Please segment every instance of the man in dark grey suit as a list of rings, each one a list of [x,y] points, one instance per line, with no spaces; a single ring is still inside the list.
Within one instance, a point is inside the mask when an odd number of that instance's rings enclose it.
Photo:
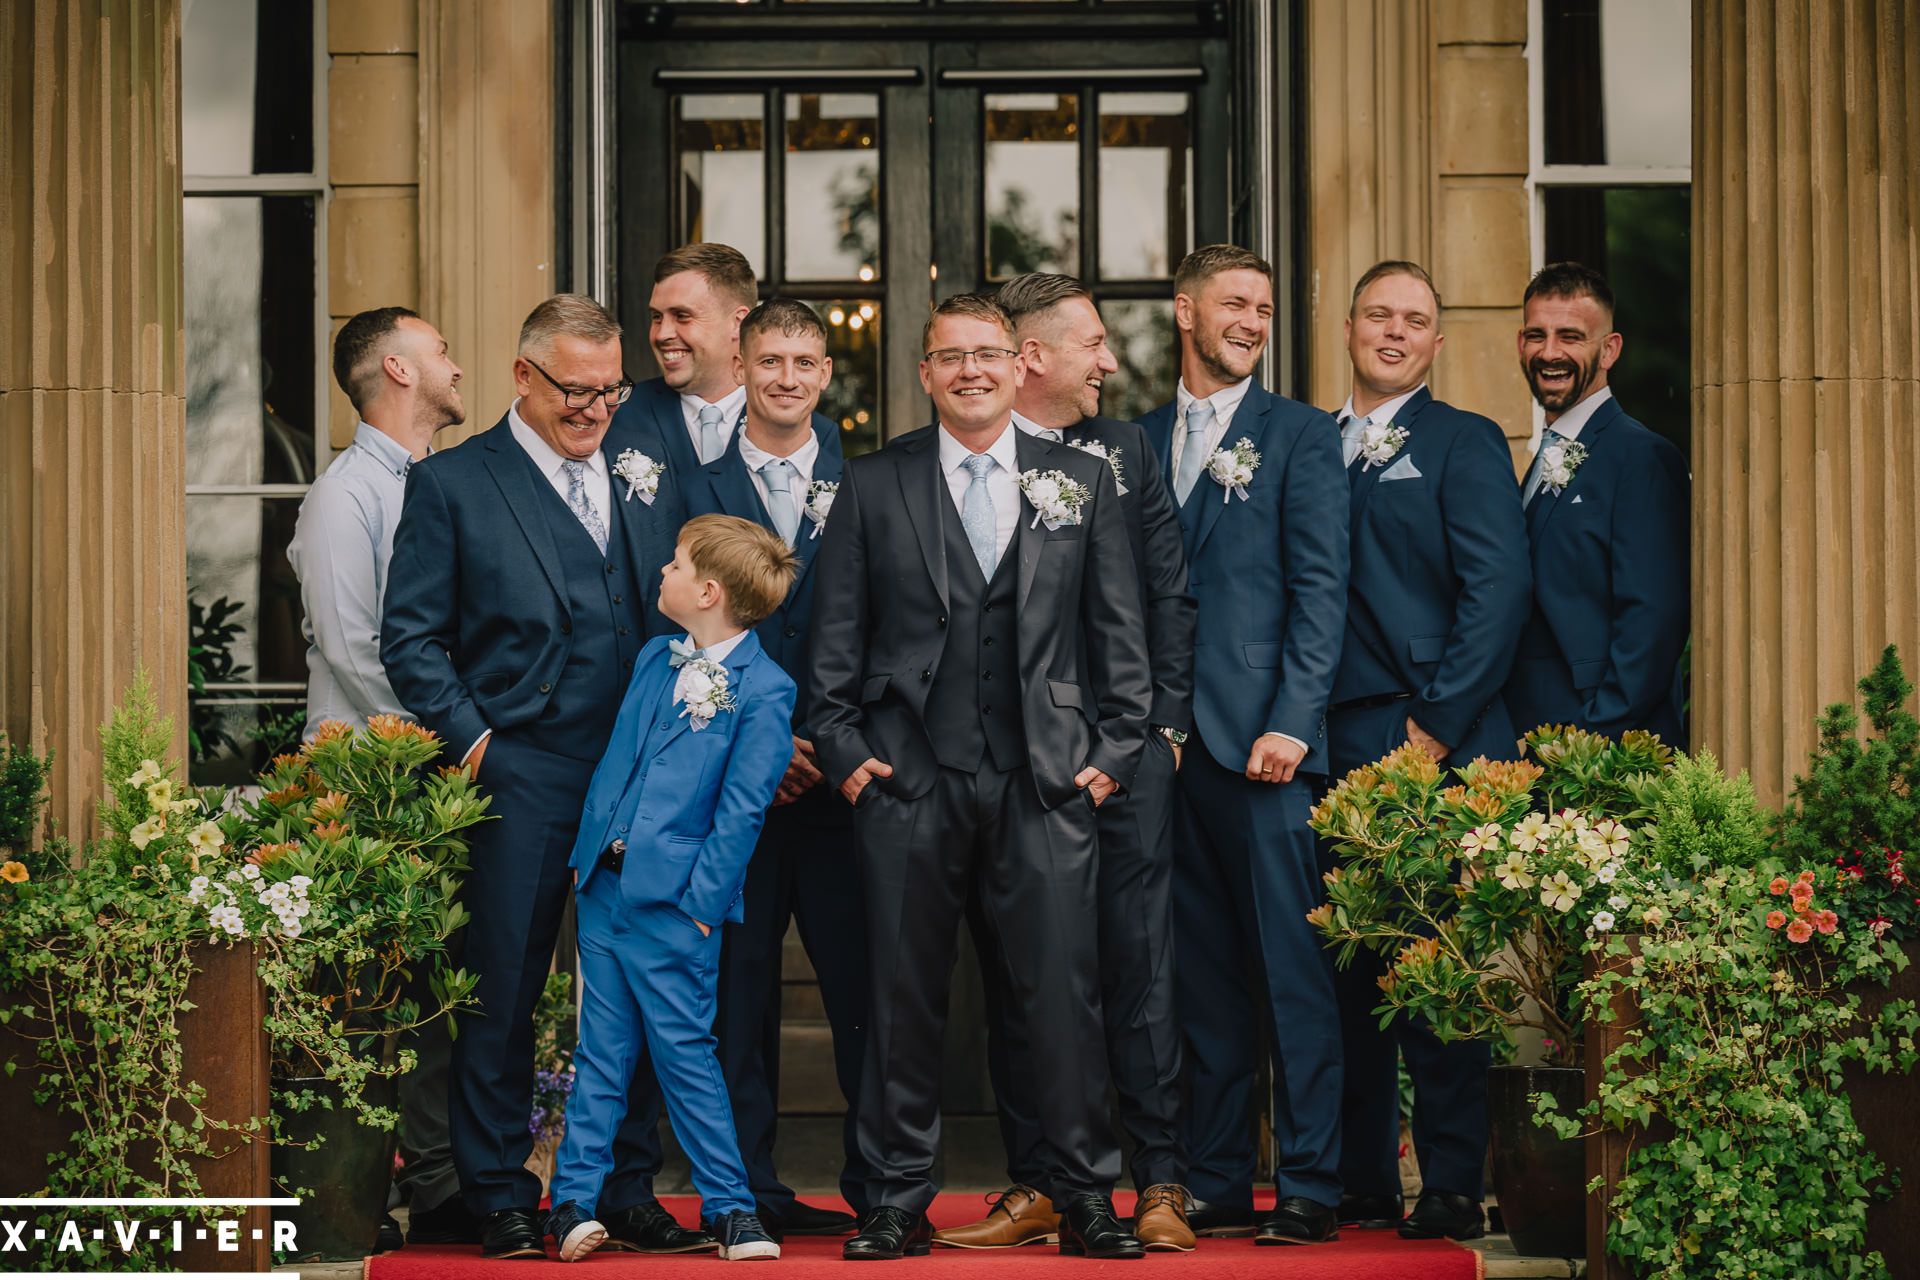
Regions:
[[[961,295],[939,305],[923,333],[922,385],[934,401],[939,426],[921,440],[849,462],[815,566],[817,595],[832,606],[815,613],[812,670],[813,724],[822,771],[856,805],[856,836],[869,922],[873,1009],[859,1115],[859,1143],[873,1172],[863,1230],[844,1247],[850,1260],[927,1253],[947,994],[959,923],[970,891],[981,895],[1032,1043],[1050,1186],[1062,1209],[1061,1251],[1108,1257],[1140,1256],[1141,1244],[1114,1219],[1110,1196],[1120,1163],[1103,1114],[1108,1077],[1099,1000],[1094,809],[1133,777],[1143,750],[1152,695],[1139,590],[1111,470],[1099,457],[1020,434],[1011,423],[1013,398],[1024,372],[1005,312],[989,298]]]

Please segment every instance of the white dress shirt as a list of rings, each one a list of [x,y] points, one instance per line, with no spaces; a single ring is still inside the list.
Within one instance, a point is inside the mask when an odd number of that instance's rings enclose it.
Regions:
[[[798,477],[795,495],[804,516],[805,492],[812,480],[813,471],[820,449],[818,438],[809,426],[802,445],[784,459],[796,469]],[[764,508],[770,510],[768,490],[760,468],[782,456],[769,453],[753,444],[743,430],[740,441],[740,453]]]
[[[1034,437],[1056,443],[1065,441],[1065,429],[1044,427],[1015,411],[1012,417],[1013,424],[1021,431]]]
[[[363,729],[372,714],[407,714],[392,690],[379,655],[382,608],[394,535],[403,502],[406,474],[413,461],[407,448],[363,420],[356,429],[354,440],[313,483],[302,501],[287,556],[300,582],[308,674],[306,737],[310,737],[322,721],[339,720]]]
[[[1584,426],[1599,408],[1612,398],[1611,386],[1603,386],[1580,401],[1553,423],[1546,424],[1546,429],[1556,433],[1567,441],[1577,440]]]
[[[730,442],[732,432],[736,428],[745,405],[746,391],[742,383],[719,401],[709,402],[697,395],[685,393],[679,394],[684,422],[696,458],[700,455],[701,435],[698,421],[700,410],[711,403],[720,408],[723,414],[720,426],[720,448],[723,453]]]
[[[531,459],[565,505],[568,501],[570,481],[564,464],[570,460],[556,451],[517,414],[517,399],[508,414],[510,429],[516,441]],[[596,449],[590,457],[577,460],[585,464],[584,489],[587,500],[601,520],[604,528],[611,529],[610,515],[611,483],[603,451]]]
[[[1241,381],[1224,388],[1206,397],[1214,411],[1214,419],[1205,437],[1208,456],[1220,448],[1237,410],[1252,384],[1252,375]],[[1172,427],[1170,466],[1172,475],[1178,475],[1185,438],[1188,408],[1200,397],[1193,396],[1182,380],[1177,383],[1174,421]]]
[[[1016,431],[1009,425],[985,452],[997,465],[989,469],[986,477],[995,517],[995,565],[1004,556],[1019,521],[1021,500],[1017,477]],[[964,513],[964,496],[973,479],[964,464],[971,452],[942,426],[938,429],[939,463],[946,480],[957,513]]]

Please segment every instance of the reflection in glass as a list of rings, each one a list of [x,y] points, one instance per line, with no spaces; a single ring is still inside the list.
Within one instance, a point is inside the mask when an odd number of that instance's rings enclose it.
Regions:
[[[676,240],[681,243],[700,241],[725,243],[742,251],[759,275],[764,275],[766,263],[764,222],[765,186],[763,97],[751,94],[677,96],[673,103],[673,133],[678,181],[676,208]]]
[[[881,420],[881,308],[878,298],[810,303],[826,325],[827,353],[833,362],[832,378],[819,404],[819,411],[840,426],[843,451],[848,458],[878,448],[884,440]]]
[[[183,172],[195,175],[238,175],[310,172],[313,168],[313,14],[311,0],[182,0],[180,81]]]
[[[1191,148],[1186,93],[1109,93],[1099,96],[1099,275],[1104,280],[1168,277],[1190,243]]]
[[[785,99],[786,148],[785,195],[786,277],[791,280],[876,280],[880,274],[878,96],[870,94],[827,94],[788,94]]]
[[[1105,380],[1101,403],[1101,414],[1124,420],[1134,419],[1172,398],[1178,374],[1178,345],[1171,300],[1107,300],[1098,305],[1108,332],[1108,342],[1120,368]]]
[[[1078,272],[1079,199],[1078,98],[1073,94],[987,94],[984,99],[985,155],[986,275],[996,280],[1034,271]]]
[[[1691,73],[1690,7],[1687,0],[1553,0],[1543,8],[1543,124],[1546,163],[1684,167],[1690,165]]]
[[[186,364],[188,381],[186,476],[190,484],[307,483],[315,474],[314,200],[310,197],[187,197],[183,205]]]

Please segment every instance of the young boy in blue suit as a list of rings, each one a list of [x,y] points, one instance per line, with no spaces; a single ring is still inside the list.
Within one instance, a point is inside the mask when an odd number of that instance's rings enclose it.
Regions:
[[[553,1209],[548,1226],[566,1262],[582,1259],[606,1238],[594,1217],[643,1039],[702,1201],[702,1220],[726,1260],[777,1258],[780,1250],[755,1215],[712,1034],[722,922],[742,919],[742,884],[769,805],[790,759],[795,683],[763,651],[752,627],[785,599],[796,569],[794,554],[774,533],[741,518],[706,514],[684,525],[673,560],[662,569],[659,610],[688,633],[684,640],[655,637],[639,654],[608,748],[591,781],[571,861],[575,873],[582,997],[575,1081],[551,1190]]]

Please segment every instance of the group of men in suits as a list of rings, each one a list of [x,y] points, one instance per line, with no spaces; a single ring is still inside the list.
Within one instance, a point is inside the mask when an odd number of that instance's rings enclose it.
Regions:
[[[786,602],[757,627],[761,645],[800,684],[790,764],[748,873],[744,922],[727,926],[715,1036],[753,1195],[773,1234],[846,1234],[849,1259],[1058,1241],[1062,1251],[1110,1258],[1192,1248],[1197,1234],[1306,1245],[1334,1238],[1341,1222],[1395,1222],[1406,1236],[1480,1233],[1485,1049],[1439,1041],[1405,1018],[1379,1031],[1371,975],[1335,972],[1307,921],[1326,865],[1306,815],[1328,781],[1409,741],[1447,765],[1511,753],[1516,733],[1546,721],[1680,735],[1672,675],[1686,634],[1687,474],[1676,449],[1624,415],[1605,384],[1621,348],[1605,280],[1571,263],[1545,268],[1528,288],[1519,357],[1549,431],[1522,483],[1498,425],[1435,399],[1425,384],[1441,345],[1439,292],[1415,263],[1379,263],[1356,284],[1346,328],[1354,393],[1337,417],[1270,392],[1255,377],[1273,316],[1272,270],[1251,252],[1219,244],[1189,253],[1174,282],[1181,373],[1172,400],[1135,424],[1099,416],[1102,380],[1117,369],[1092,293],[1068,276],[1036,275],[939,303],[924,326],[920,375],[935,421],[850,461],[817,404],[833,373],[823,326],[805,303],[757,299],[753,271],[734,249],[694,243],[656,268],[649,339],[662,376],[636,387],[624,377],[619,325],[591,299],[560,294],[527,318],[514,365],[518,399],[492,431],[410,465],[386,586],[378,654],[398,701],[479,774],[498,818],[474,832],[465,961],[481,982],[453,1049],[450,1147],[485,1250],[524,1253],[540,1186],[526,1170],[534,1008],[559,932],[581,802],[639,646],[668,627],[653,605],[682,520],[713,511],[760,521],[792,545],[802,565]],[[932,1231],[946,996],[963,921],[981,959],[1010,1184],[983,1221]],[[854,1216],[799,1202],[774,1168],[781,941],[793,923],[818,972],[847,1113],[842,1190]],[[669,1253],[714,1247],[657,1204],[659,1094],[642,1060],[599,1210],[610,1247]],[[1253,1093],[1263,1058],[1272,1061],[1277,1204],[1255,1215]],[[1426,1192],[1404,1219],[1397,1164],[1399,1055],[1415,1081],[1413,1126]],[[1121,1149],[1106,1110],[1112,1084],[1140,1198],[1131,1221],[1113,1212]]]

